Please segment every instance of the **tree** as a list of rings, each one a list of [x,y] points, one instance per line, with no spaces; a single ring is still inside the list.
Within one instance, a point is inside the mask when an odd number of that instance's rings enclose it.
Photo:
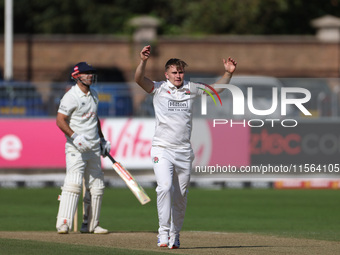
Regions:
[[[161,19],[160,32],[165,35],[220,34],[313,34],[314,30],[310,25],[311,20],[327,14],[340,16],[340,0],[241,0],[189,0],[185,1],[179,0],[115,0],[111,1],[101,0],[29,0],[14,0],[14,33],[19,34],[120,34],[127,35],[132,32],[128,25],[128,20],[135,16],[140,15],[150,14]],[[4,13],[4,0],[0,4],[0,12]],[[4,18],[0,22],[0,33],[4,28]]]

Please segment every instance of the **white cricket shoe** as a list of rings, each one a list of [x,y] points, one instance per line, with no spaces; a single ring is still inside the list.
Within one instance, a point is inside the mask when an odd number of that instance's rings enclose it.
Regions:
[[[168,247],[169,243],[169,239],[167,235],[158,235],[158,239],[157,246],[160,247]]]
[[[68,225],[64,224],[63,224],[57,228],[57,233],[60,234],[68,234],[69,230],[69,229]]]
[[[178,249],[180,247],[179,234],[174,235],[170,236],[169,247],[168,245],[169,249]]]
[[[89,233],[88,226],[88,224],[86,223],[82,223],[80,230],[81,233]]]
[[[107,234],[110,232],[108,230],[103,228],[99,226],[98,226],[94,229],[93,233],[96,234]]]

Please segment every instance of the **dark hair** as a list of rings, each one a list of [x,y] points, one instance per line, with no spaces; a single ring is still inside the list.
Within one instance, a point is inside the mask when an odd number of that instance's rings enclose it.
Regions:
[[[183,69],[187,66],[188,66],[183,60],[175,58],[172,58],[168,60],[165,65],[165,71],[167,71],[168,70],[170,66],[176,66],[178,70],[178,68],[185,70]]]

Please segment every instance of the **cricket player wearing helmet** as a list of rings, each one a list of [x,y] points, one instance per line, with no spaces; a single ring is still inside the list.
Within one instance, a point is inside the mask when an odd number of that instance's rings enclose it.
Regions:
[[[105,234],[109,231],[99,226],[99,220],[103,194],[104,192],[104,178],[101,166],[100,156],[109,153],[111,147],[110,142],[105,140],[102,133],[99,119],[97,115],[98,104],[99,103],[97,92],[90,87],[96,83],[96,70],[90,65],[85,62],[81,62],[75,65],[71,74],[76,83],[62,98],[60,104],[57,115],[57,125],[65,135],[67,140],[65,145],[66,161],[66,175],[62,191],[57,219],[56,227],[59,234],[67,234],[72,227],[75,212],[78,204],[78,200],[81,193],[83,177],[85,181],[85,187],[88,192],[85,196],[87,203],[87,207],[90,211],[86,215],[88,221],[87,232],[99,234]]]
[[[179,234],[183,224],[187,201],[187,192],[190,180],[190,173],[194,156],[190,141],[192,126],[192,100],[203,93],[202,85],[205,90],[212,91],[201,84],[185,81],[184,76],[186,64],[183,60],[173,58],[168,61],[165,66],[165,73],[166,81],[154,82],[145,76],[146,65],[151,53],[151,48],[149,45],[144,47],[140,53],[141,60],[135,72],[135,81],[140,86],[148,93],[153,93],[153,104],[155,109],[156,121],[155,132],[152,143],[151,156],[153,163],[153,167],[157,182],[157,206],[159,222],[158,236],[158,246],[173,249],[179,248],[180,244],[179,239]],[[229,57],[227,60],[223,59],[225,74],[214,84],[228,84],[236,68],[237,62]],[[222,88],[217,89],[211,88],[218,93],[223,92]],[[215,87],[212,83],[211,87]]]

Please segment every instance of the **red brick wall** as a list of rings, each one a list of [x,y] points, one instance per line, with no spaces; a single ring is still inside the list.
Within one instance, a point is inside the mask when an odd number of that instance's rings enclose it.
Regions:
[[[269,37],[239,36],[235,37],[229,36],[219,36],[221,37],[197,38],[160,38],[153,49],[153,54],[148,64],[147,75],[155,80],[164,78],[163,71],[165,62],[170,58],[177,57],[185,60],[188,64],[187,72],[196,72],[219,74],[223,73],[222,59],[231,56],[237,60],[238,64],[237,73],[275,76],[298,77],[339,77],[340,44],[319,42],[313,37]],[[46,82],[59,78],[66,68],[80,61],[86,61],[95,66],[113,66],[122,70],[127,81],[132,81],[135,68],[139,61],[139,52],[143,45],[135,45],[127,38],[120,38],[109,36],[33,36],[30,41],[28,37],[22,36],[14,36],[14,79],[19,80],[45,81]],[[4,59],[3,37],[0,43],[0,59]],[[0,68],[4,70],[4,61],[0,62]]]

